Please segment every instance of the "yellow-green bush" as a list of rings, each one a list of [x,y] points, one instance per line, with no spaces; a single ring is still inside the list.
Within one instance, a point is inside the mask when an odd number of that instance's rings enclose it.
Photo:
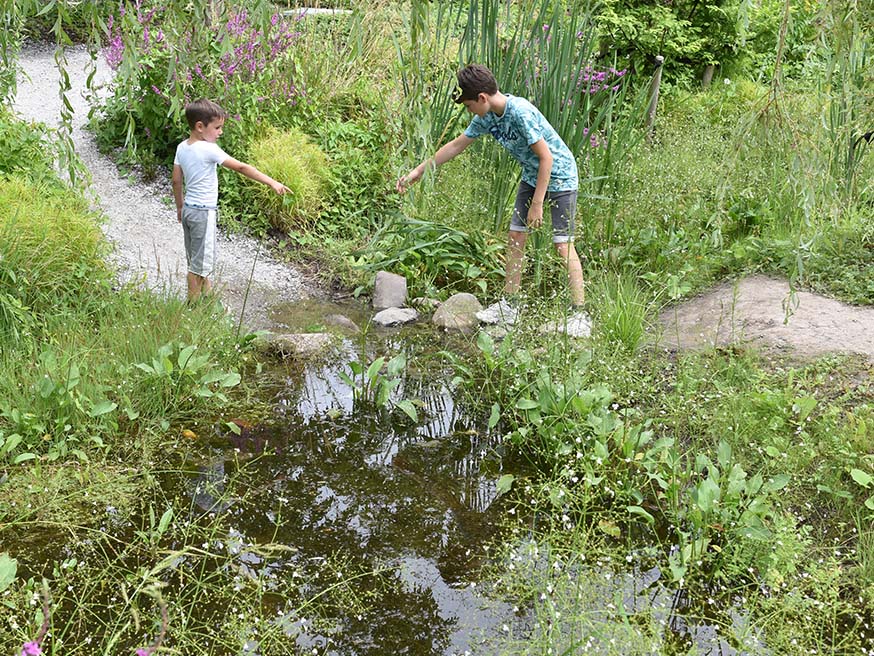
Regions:
[[[106,282],[109,274],[102,257],[105,245],[99,226],[84,200],[70,192],[61,192],[32,185],[14,177],[0,179],[0,291],[15,295],[23,304],[37,312],[57,310],[57,304],[69,302],[90,293],[94,286]]]
[[[329,171],[328,159],[320,149],[302,132],[293,129],[288,131],[271,130],[262,138],[254,142],[250,149],[249,158],[252,165],[291,189],[291,193],[281,197],[275,194],[269,187],[253,182],[252,190],[261,209],[266,212],[271,225],[286,232],[303,225],[310,225],[317,219],[328,189]]]

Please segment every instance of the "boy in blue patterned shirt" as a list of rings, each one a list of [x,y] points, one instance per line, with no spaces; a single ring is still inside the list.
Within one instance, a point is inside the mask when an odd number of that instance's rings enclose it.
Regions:
[[[548,201],[553,225],[553,243],[567,268],[572,302],[575,309],[581,309],[584,302],[584,287],[581,263],[573,245],[574,225],[578,184],[576,160],[570,150],[540,111],[526,99],[499,92],[493,73],[485,66],[472,64],[457,72],[458,92],[454,101],[463,104],[474,116],[465,132],[440,148],[433,157],[423,162],[397,181],[397,191],[401,192],[420,179],[429,166],[439,166],[459,155],[478,137],[485,134],[491,134],[522,166],[522,176],[510,225],[506,263],[504,294],[511,297],[519,291],[528,227],[536,228],[542,225],[544,203]],[[490,323],[503,322],[512,323],[516,312],[503,300],[482,313],[481,319]]]

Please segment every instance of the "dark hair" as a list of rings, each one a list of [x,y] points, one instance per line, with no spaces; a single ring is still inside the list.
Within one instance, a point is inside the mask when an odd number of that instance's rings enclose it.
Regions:
[[[223,108],[213,101],[202,98],[185,105],[185,112],[186,119],[190,128],[193,129],[197,122],[202,122],[207,125],[214,120],[220,118],[227,118],[228,114]]]
[[[457,76],[458,87],[453,99],[455,103],[460,103],[466,100],[476,100],[481,92],[488,95],[492,95],[498,92],[498,86],[495,78],[492,72],[485,66],[478,64],[471,64],[458,71]]]

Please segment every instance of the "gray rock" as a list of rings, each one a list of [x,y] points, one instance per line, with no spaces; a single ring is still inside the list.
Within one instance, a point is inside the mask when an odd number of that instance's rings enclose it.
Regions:
[[[266,337],[268,349],[284,358],[293,357],[304,359],[310,359],[324,355],[334,345],[335,337],[327,333],[289,333],[285,334],[271,334]]]
[[[403,308],[391,307],[377,313],[373,318],[373,322],[382,326],[394,326],[412,322],[418,320],[418,314],[416,310],[411,308]]]
[[[329,314],[324,317],[325,323],[330,326],[336,327],[343,331],[351,333],[359,333],[360,329],[354,321],[344,315],[338,314]]]
[[[583,311],[580,311],[569,316],[548,322],[540,328],[540,332],[547,335],[552,334],[563,333],[575,338],[587,338],[591,336],[592,328],[592,321],[588,314]]]
[[[372,302],[374,309],[379,310],[395,307],[400,308],[406,304],[407,294],[407,285],[405,277],[385,271],[381,271],[376,274],[374,289],[373,300]]]
[[[480,325],[475,313],[482,311],[482,306],[474,295],[466,293],[459,293],[452,296],[441,304],[432,317],[432,322],[436,325],[447,330],[469,331]]]

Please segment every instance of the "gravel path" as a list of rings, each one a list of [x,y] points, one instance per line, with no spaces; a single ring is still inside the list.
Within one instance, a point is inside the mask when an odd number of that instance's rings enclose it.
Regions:
[[[123,281],[138,280],[148,287],[161,293],[184,296],[186,267],[181,226],[177,223],[169,178],[148,184],[134,178],[121,175],[113,162],[98,151],[93,134],[83,129],[89,107],[84,95],[91,58],[83,46],[67,49],[67,69],[72,86],[68,98],[74,109],[72,137],[78,154],[91,173],[95,205],[108,217],[102,229],[115,248],[111,257]],[[276,304],[299,300],[310,295],[299,271],[272,258],[252,239],[244,236],[219,234],[218,271],[215,277],[222,299],[232,316],[239,317],[245,293],[251,277],[251,284],[245,310],[244,323],[250,329],[280,329],[270,320],[270,308]],[[59,74],[54,59],[54,47],[41,44],[27,44],[21,53],[18,91],[13,109],[23,118],[41,122],[52,128],[60,124]],[[99,57],[96,84],[105,85],[111,78],[111,71]]]

